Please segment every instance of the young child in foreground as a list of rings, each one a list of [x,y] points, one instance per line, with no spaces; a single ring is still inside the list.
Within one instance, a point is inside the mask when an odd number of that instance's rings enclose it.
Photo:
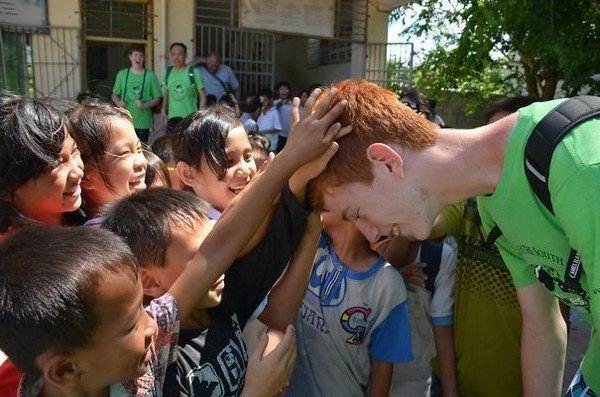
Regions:
[[[289,137],[293,143],[273,160],[272,166],[248,190],[238,204],[233,207],[206,238],[182,274],[162,297],[152,301],[145,311],[142,305],[143,292],[134,257],[126,245],[111,233],[103,230],[59,228],[53,229],[24,230],[7,239],[0,249],[0,347],[26,375],[19,391],[21,396],[64,396],[71,395],[116,396],[161,396],[166,366],[171,362],[179,328],[179,319],[188,320],[198,302],[208,292],[234,260],[256,230],[284,182],[304,163],[337,146],[333,141],[348,130],[333,122],[346,104],[342,103],[325,113],[330,95],[320,103],[311,115],[301,120]],[[272,395],[284,385],[286,372],[279,369],[278,376],[248,376],[242,396]],[[273,368],[284,366],[292,357],[284,347],[293,342],[293,330],[289,328],[282,344],[264,359],[276,361]]]
[[[322,235],[310,278],[296,321],[298,351],[298,362],[291,379],[286,396],[388,396],[390,388],[394,363],[412,360],[411,342],[406,291],[401,275],[383,258],[369,248],[369,244],[354,225],[345,221],[338,215],[326,211],[323,216],[325,231]]]
[[[248,353],[242,337],[242,330],[252,312],[271,288],[279,273],[273,275],[272,263],[264,263],[249,267],[245,262],[236,261],[195,305],[189,319],[182,321],[179,339],[179,350],[175,355],[176,363],[169,367],[165,383],[164,394],[169,396],[186,395],[204,396],[216,392],[222,396],[238,396],[243,388],[248,362]],[[177,278],[183,273],[212,227],[207,216],[208,206],[200,199],[188,192],[157,188],[145,191],[117,202],[106,211],[103,226],[121,236],[128,244],[136,257],[145,295],[157,298],[165,294]],[[321,227],[310,227],[315,222],[310,222],[289,267],[306,267],[311,265]],[[268,313],[272,305],[289,306],[288,311],[296,313],[299,301],[294,306],[271,298],[264,312]],[[273,324],[282,332],[291,322],[292,318],[280,327],[278,321]],[[147,240],[149,235],[153,244],[148,247]]]

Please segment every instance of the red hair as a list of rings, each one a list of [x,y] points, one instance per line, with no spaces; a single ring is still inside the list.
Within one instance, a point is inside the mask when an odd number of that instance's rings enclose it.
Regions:
[[[374,179],[370,164],[365,151],[372,143],[392,143],[414,150],[421,150],[433,144],[437,138],[436,126],[399,101],[396,94],[365,80],[348,79],[334,85],[337,91],[330,105],[332,107],[344,98],[349,102],[337,121],[344,125],[352,124],[353,128],[351,133],[338,140],[339,150],[330,161],[324,172],[312,181],[309,188],[314,207],[323,209],[323,195],[326,189],[354,182],[369,184]],[[330,89],[323,91],[322,98],[329,93]]]

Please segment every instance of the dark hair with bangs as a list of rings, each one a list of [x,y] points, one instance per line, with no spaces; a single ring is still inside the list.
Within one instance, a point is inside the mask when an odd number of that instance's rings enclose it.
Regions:
[[[200,223],[209,221],[207,215],[210,207],[204,201],[193,194],[188,192],[163,188],[154,188],[145,190],[137,194],[124,198],[109,206],[104,213],[105,218],[102,227],[108,229],[124,239],[134,254],[140,267],[156,266],[165,267],[165,254],[172,237],[172,228],[178,226],[186,227],[192,229]]]
[[[36,357],[53,349],[74,349],[86,347],[90,342],[100,322],[96,312],[96,295],[99,284],[107,273],[120,274],[130,278],[133,282],[137,282],[137,267],[131,251],[121,239],[106,230],[86,227],[59,227],[38,226],[23,229],[5,239],[0,249],[0,349],[6,353],[18,369],[32,376],[40,376],[40,371],[35,364]]]
[[[0,96],[0,197],[6,197],[12,200],[15,191],[29,180],[39,176],[45,171],[56,167],[59,163],[59,158],[66,136],[65,131],[67,124],[67,118],[64,112],[49,99],[30,99],[20,96],[4,94]]]
[[[219,105],[193,113],[180,122],[174,131],[173,146],[176,163],[182,161],[195,168],[199,168],[201,160],[205,158],[208,165],[219,179],[224,178],[227,169],[226,140],[228,135],[231,130],[242,125],[234,110],[227,106]]]
[[[5,232],[11,226],[21,226],[27,224],[31,221],[15,207],[13,201],[16,190],[30,180],[58,166],[60,154],[66,137],[67,119],[62,105],[68,102],[49,99],[31,99],[16,95],[8,94],[1,94],[0,99],[0,232]]]
[[[91,100],[76,108],[70,115],[70,124],[73,130],[72,134],[81,152],[81,156],[85,167],[93,166],[97,169],[107,187],[111,188],[108,180],[104,156],[111,137],[111,118],[115,117],[124,119],[133,122],[129,112],[123,109],[115,107],[110,104],[96,100]]]

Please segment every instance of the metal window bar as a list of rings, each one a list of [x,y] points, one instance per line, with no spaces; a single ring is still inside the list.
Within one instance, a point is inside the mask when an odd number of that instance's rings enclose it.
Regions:
[[[147,20],[150,4],[143,2],[137,2],[113,0],[85,0],[82,5],[83,9],[82,12],[86,34],[92,36],[124,38],[146,40],[149,35]]]
[[[403,90],[412,88],[412,75],[413,67],[414,47],[412,43],[370,43],[365,45],[365,78],[383,87],[399,92]]]
[[[267,32],[261,32],[215,25],[197,24],[196,29],[196,55],[205,56],[214,51],[220,54],[223,62],[233,70],[240,83],[241,91],[243,96],[257,93],[264,88],[273,88],[274,82],[274,63],[275,43],[274,34]]]
[[[64,27],[0,25],[0,47],[1,51],[0,62],[0,88],[12,92],[31,97],[54,96],[69,99],[74,99],[80,90],[80,29],[69,27]]]

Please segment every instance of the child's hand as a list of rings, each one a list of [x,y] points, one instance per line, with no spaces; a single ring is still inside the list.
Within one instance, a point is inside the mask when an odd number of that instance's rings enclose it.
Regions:
[[[144,103],[140,100],[139,99],[135,101],[135,106],[139,109],[144,109],[145,107],[144,108]]]
[[[414,262],[408,265],[407,265],[400,269],[400,272],[404,279],[407,284],[407,288],[412,291],[416,291],[417,287],[425,288],[425,280],[427,280],[427,275],[423,273],[422,269],[428,265],[423,262]]]
[[[292,371],[295,365],[297,351],[296,348],[295,331],[292,325],[287,327],[281,343],[270,352],[266,352],[269,341],[266,333],[261,336],[249,358],[245,379],[245,386],[241,395],[243,397],[257,397],[272,396],[278,393],[287,386]]]
[[[351,131],[352,127],[348,126],[342,127],[340,123],[333,123],[342,112],[343,108],[347,105],[347,101],[343,100],[338,103],[328,111],[327,110],[330,103],[336,90],[332,89],[327,97],[316,102],[322,90],[316,89],[307,101],[304,108],[303,116],[291,129],[286,146],[281,154],[285,156],[287,161],[292,163],[295,166],[299,166],[318,157],[334,144],[335,139],[342,137]],[[294,97],[294,106],[298,106],[299,99]]]

